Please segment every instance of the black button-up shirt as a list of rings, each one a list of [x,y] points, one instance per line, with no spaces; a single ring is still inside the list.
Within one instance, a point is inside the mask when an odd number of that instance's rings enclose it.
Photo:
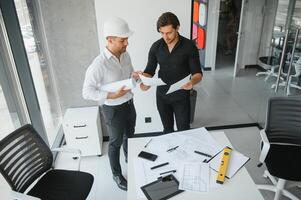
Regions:
[[[158,77],[162,79],[167,85],[165,86],[158,86],[157,91],[160,95],[166,94],[170,86],[175,83],[184,78],[190,74],[202,73],[201,67],[198,50],[193,42],[183,36],[179,35],[179,40],[170,53],[168,47],[162,37],[151,46],[148,57],[148,62],[144,72],[154,76],[158,63],[159,65],[159,72]],[[182,96],[181,94],[189,92],[184,90],[179,90],[169,95],[176,96]]]

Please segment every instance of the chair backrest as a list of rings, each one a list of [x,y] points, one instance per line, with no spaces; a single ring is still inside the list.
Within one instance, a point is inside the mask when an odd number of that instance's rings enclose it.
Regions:
[[[291,96],[287,97],[273,97],[269,99],[265,131],[270,142],[296,144],[301,145],[301,96]]]
[[[269,141],[271,144],[268,154],[265,160],[266,166],[271,175],[280,178],[288,180],[297,181],[301,181],[301,173],[299,173],[300,166],[301,162],[300,158],[301,150],[301,97],[293,96],[287,97],[274,97],[270,98],[268,108],[266,126],[265,130]]]
[[[0,141],[0,171],[3,176],[9,184],[14,191],[23,192],[39,177],[47,171],[52,167],[53,157],[52,153],[47,145],[39,135],[33,128],[32,126],[28,124],[16,130],[10,134]]]

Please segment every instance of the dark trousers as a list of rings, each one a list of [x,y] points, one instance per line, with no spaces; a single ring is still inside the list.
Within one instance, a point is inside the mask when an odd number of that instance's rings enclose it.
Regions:
[[[120,163],[120,149],[122,144],[125,157],[127,160],[127,139],[133,136],[135,131],[136,116],[136,112],[132,100],[127,102],[120,105],[115,106],[111,106],[103,105],[103,112],[106,124],[108,128],[109,136],[109,150],[108,152],[111,169],[114,176],[122,174]]]
[[[163,132],[164,134],[172,132],[174,132],[174,115],[175,117],[177,127],[177,131],[181,131],[190,129],[190,100],[189,95],[185,95],[184,94],[182,98],[174,98],[176,99],[171,98],[167,95],[162,95],[157,93],[157,108],[164,128]]]

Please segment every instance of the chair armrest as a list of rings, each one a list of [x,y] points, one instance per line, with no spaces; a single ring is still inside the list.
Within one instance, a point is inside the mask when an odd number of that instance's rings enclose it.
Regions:
[[[270,147],[270,142],[268,140],[266,133],[264,129],[263,128],[260,132],[261,140],[263,145],[261,151],[259,159],[259,160],[262,164],[265,160],[269,151]]]
[[[77,154],[79,158],[78,159],[78,163],[77,170],[80,171],[81,158],[82,152],[81,154],[81,150],[77,149],[69,148],[55,148],[51,149],[51,151],[56,152],[61,152],[70,153]]]
[[[15,191],[11,191],[11,196],[13,200],[42,200],[39,198],[35,197],[21,193]]]

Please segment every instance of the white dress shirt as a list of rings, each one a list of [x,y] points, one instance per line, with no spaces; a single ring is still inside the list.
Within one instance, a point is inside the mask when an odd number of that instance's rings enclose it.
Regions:
[[[126,52],[121,54],[120,60],[115,56],[106,48],[105,48],[103,52],[93,60],[92,64],[87,69],[83,86],[82,93],[84,99],[98,101],[99,105],[119,105],[128,101],[133,98],[133,94],[131,91],[127,92],[124,96],[114,99],[107,99],[108,92],[100,90],[100,88],[102,85],[122,80],[130,78],[133,71],[131,60],[129,54]]]

